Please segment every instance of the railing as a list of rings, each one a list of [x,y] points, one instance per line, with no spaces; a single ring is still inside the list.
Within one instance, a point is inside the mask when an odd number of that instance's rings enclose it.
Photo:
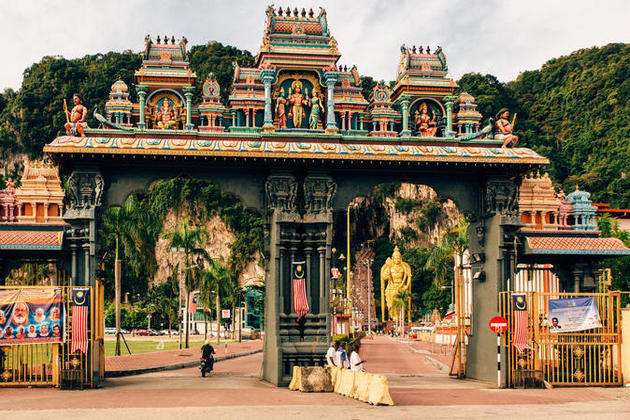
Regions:
[[[553,293],[531,292],[524,293],[527,299],[527,344],[532,347],[519,354],[512,344],[514,325],[514,316],[512,294],[524,294],[519,292],[501,292],[500,297],[500,312],[508,321],[509,327],[503,338],[503,346],[507,348],[509,368],[507,382],[510,386],[520,386],[524,378],[538,376],[553,385],[567,386],[622,385],[621,370],[620,292],[594,293]],[[594,297],[601,319],[602,327],[581,332],[551,333],[549,328],[548,303],[549,299],[562,299],[586,296]]]
[[[103,287],[97,281],[97,287],[91,288],[88,325],[88,350],[86,354],[80,351],[70,352],[71,347],[72,327],[72,300],[71,296],[73,287],[65,286],[0,286],[0,290],[39,289],[51,289],[60,290],[63,297],[64,315],[63,319],[65,336],[62,343],[13,344],[5,345],[0,345],[0,387],[31,386],[84,387],[94,387],[100,378],[95,378],[94,371],[104,373],[103,338]]]

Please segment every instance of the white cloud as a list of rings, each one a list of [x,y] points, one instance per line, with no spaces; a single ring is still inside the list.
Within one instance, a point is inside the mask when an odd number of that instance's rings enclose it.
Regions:
[[[467,72],[492,73],[504,81],[513,80],[520,71],[539,68],[548,59],[582,48],[614,42],[630,42],[630,34],[626,21],[630,13],[630,1],[548,1],[418,0],[309,1],[291,0],[290,7],[318,9],[319,4],[326,8],[331,32],[338,42],[342,55],[341,64],[357,64],[360,73],[387,80],[393,79],[401,44],[443,46],[451,72],[456,78]],[[264,23],[266,2],[240,0],[222,1],[198,0],[174,1],[122,0],[67,2],[48,0],[0,0],[0,37],[3,41],[0,87],[20,88],[23,70],[46,55],[61,55],[69,59],[99,52],[131,50],[141,51],[145,34],[186,36],[192,46],[214,40],[256,53],[260,44]]]

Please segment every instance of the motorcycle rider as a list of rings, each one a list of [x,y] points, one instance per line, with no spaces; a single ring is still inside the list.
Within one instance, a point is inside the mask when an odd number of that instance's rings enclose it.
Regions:
[[[210,343],[210,339],[206,339],[205,344],[201,347],[202,355],[201,357],[203,362],[205,360],[208,367],[208,371],[212,371],[213,370],[214,360],[213,354],[215,354],[215,351],[213,347]]]

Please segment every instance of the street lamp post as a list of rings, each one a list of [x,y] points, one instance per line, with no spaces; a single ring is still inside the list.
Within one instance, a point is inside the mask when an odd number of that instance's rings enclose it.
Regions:
[[[373,263],[373,259],[369,258],[362,260],[366,266],[367,272],[367,283],[368,305],[367,311],[368,327],[368,334],[371,335],[371,289],[372,285],[371,274],[371,264]]]
[[[178,276],[177,280],[178,288],[178,327],[179,345],[179,349],[182,350],[182,322],[184,319],[182,315],[181,320],[180,322],[180,317],[182,304],[181,283],[181,265],[178,269]],[[186,250],[182,247],[171,247],[171,254],[183,253]]]
[[[357,208],[359,203],[351,203],[347,206],[347,267],[347,284],[346,286],[347,290],[348,306],[347,308],[352,320],[351,301],[351,284],[350,282],[351,278],[351,252],[350,229],[350,212],[351,208]],[[352,324],[352,322],[349,323]]]

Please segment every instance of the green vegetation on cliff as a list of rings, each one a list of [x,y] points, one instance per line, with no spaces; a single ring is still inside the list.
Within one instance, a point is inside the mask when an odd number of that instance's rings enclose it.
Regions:
[[[520,138],[519,145],[532,148],[550,159],[549,172],[556,184],[570,193],[578,184],[580,189],[590,191],[594,202],[610,202],[612,207],[629,208],[630,202],[630,44],[610,44],[600,48],[582,49],[567,56],[551,59],[539,70],[522,72],[515,81],[502,85],[493,75],[465,74],[458,83],[461,88],[474,96],[485,118],[492,117],[502,105],[518,113],[514,131]]]

